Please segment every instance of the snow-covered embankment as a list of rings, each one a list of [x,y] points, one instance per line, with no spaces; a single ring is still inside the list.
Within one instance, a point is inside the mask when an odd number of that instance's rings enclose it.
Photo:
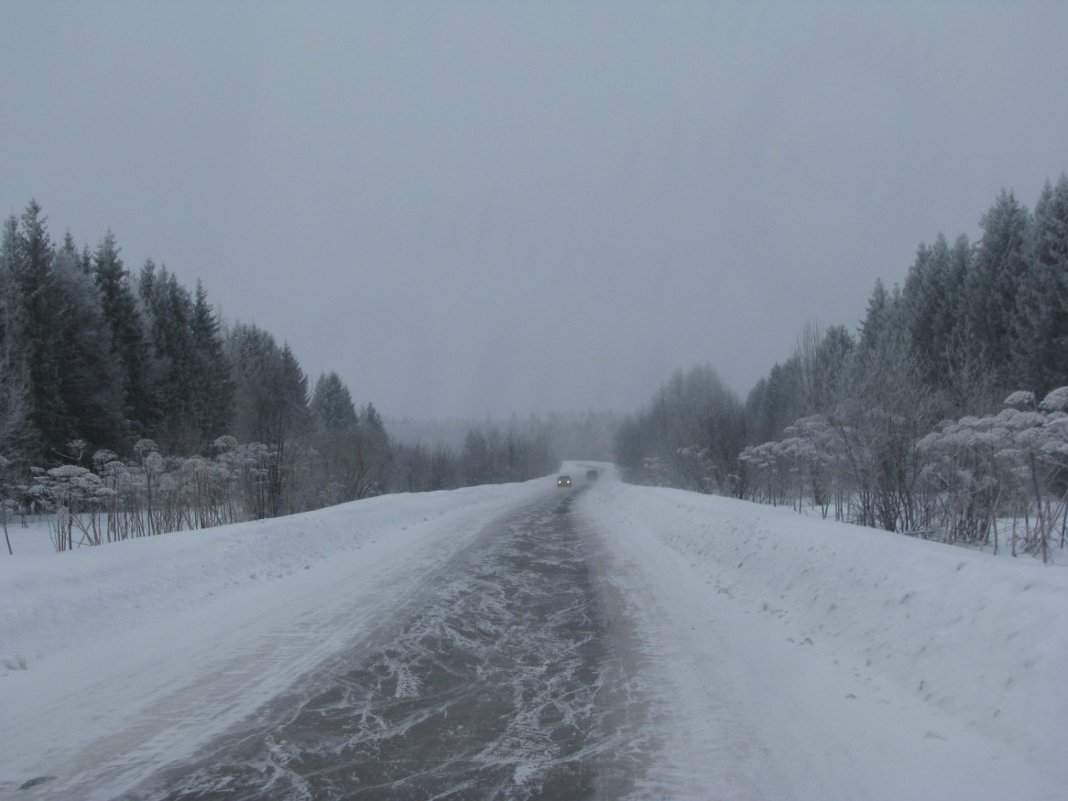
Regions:
[[[179,760],[281,692],[324,659],[367,634],[418,596],[432,575],[472,541],[492,518],[551,489],[548,479],[518,484],[413,495],[390,495],[289,517],[191,532],[183,532],[56,554],[41,546],[47,532],[15,530],[15,556],[0,560],[0,740],[0,796],[39,776],[53,777],[33,789],[48,798],[113,798],[170,760]]]
[[[628,486],[612,480],[600,482],[584,498],[581,509],[617,558],[617,579],[637,601],[629,606],[643,640],[659,644],[647,653],[650,669],[677,685],[662,698],[666,751],[680,762],[701,760],[708,766],[703,782],[729,796],[916,798],[1060,798],[1068,782],[1060,742],[1068,715],[1068,570],[1033,560],[1002,557],[798,515],[787,510],[674,490]],[[697,775],[679,793],[701,793]]]

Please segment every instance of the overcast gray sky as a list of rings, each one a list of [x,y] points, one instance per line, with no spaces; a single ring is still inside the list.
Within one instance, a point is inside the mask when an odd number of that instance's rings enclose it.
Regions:
[[[510,3],[192,3],[2,2],[0,16],[0,213],[19,213],[31,197],[42,203],[55,239],[67,229],[92,248],[111,227],[133,272],[150,256],[191,287],[199,277],[226,318],[256,323],[289,343],[311,377],[334,368],[361,402],[372,400],[386,415],[430,418],[594,409],[633,411],[677,368],[710,363],[740,395],[788,353],[806,321],[856,327],[875,279],[902,282],[918,244],[938,234],[978,236],[978,219],[1004,186],[1032,207],[1043,182],[1068,169],[1068,2]]]

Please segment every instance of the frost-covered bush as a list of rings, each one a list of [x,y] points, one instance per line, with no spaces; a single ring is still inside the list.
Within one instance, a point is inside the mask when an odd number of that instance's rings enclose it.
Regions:
[[[65,465],[49,469],[30,468],[31,484],[24,492],[39,509],[52,512],[51,535],[55,548],[60,551],[83,545],[93,545],[187,529],[206,528],[268,515],[270,470],[277,462],[277,454],[261,443],[240,444],[232,437],[221,437],[213,443],[214,456],[168,457],[161,454],[152,440],[142,439],[134,445],[135,457],[123,462],[113,451],[101,449],[85,460],[93,466]]]
[[[848,520],[851,500],[856,498],[858,484],[853,471],[873,461],[870,449],[860,447],[859,438],[852,427],[834,423],[825,415],[819,414],[799,419],[784,429],[784,439],[746,448],[738,457],[746,465],[752,499],[775,504],[790,504],[800,512],[807,498],[826,518],[833,507],[836,520]]]
[[[916,441],[906,436],[908,422],[877,408],[868,411],[854,427],[821,415],[806,417],[787,427],[781,440],[748,447],[739,455],[748,475],[749,497],[760,502],[790,504],[800,511],[807,500],[826,515],[833,502],[836,518],[966,544],[994,546],[995,552],[1007,541],[1012,553],[1032,553],[1048,560],[1053,542],[1064,548],[1068,515],[1068,386],[1052,390],[1039,403],[1032,392],[1018,391],[1008,396],[998,414],[946,421]]]
[[[929,460],[922,473],[931,497],[937,499],[940,523],[950,541],[961,540],[999,547],[999,523],[1008,519],[1010,543],[1014,555],[1019,550],[1039,554],[1048,561],[1051,539],[1059,533],[1060,545],[1064,546],[1066,501],[1065,482],[1068,465],[1068,386],[1052,390],[1038,405],[1030,392],[1013,392],[1005,401],[1005,407],[998,414],[981,417],[966,416],[956,421],[948,421],[920,440],[919,447]]]

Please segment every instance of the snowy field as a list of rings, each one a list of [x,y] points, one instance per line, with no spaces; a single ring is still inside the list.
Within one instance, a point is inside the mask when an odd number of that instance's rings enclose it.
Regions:
[[[657,744],[635,796],[705,799],[1061,799],[1068,784],[1060,739],[1068,716],[1068,571],[804,517],[783,510],[679,491],[627,486],[602,467],[602,478],[578,494],[575,513],[597,556],[597,570],[611,590],[605,609],[625,622],[636,689]],[[549,478],[523,484],[378,498],[293,517],[52,554],[44,531],[12,529],[15,556],[0,559],[0,798],[113,798],[170,760],[183,760],[209,739],[245,718],[332,654],[359,640],[412,598],[493,519],[556,489]],[[24,791],[18,787],[40,777],[52,777]]]

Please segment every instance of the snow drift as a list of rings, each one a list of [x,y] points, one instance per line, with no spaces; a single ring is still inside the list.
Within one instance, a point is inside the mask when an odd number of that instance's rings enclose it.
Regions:
[[[926,798],[1060,797],[1068,781],[1058,742],[1068,714],[1068,626],[1068,572],[1030,558],[1016,560],[885,532],[801,516],[789,510],[682,491],[603,482],[585,497],[582,508],[612,550],[629,557],[634,571],[649,577],[651,602],[667,607],[645,627],[675,626],[656,635],[659,645],[677,639],[708,643],[706,649],[667,651],[675,660],[704,659],[691,681],[735,699],[747,729],[775,753],[757,768],[782,772],[782,783],[764,787],[772,796]],[[701,721],[679,738],[701,741]],[[727,786],[727,794],[748,797],[738,786]],[[691,702],[674,711],[682,718],[690,714]]]

